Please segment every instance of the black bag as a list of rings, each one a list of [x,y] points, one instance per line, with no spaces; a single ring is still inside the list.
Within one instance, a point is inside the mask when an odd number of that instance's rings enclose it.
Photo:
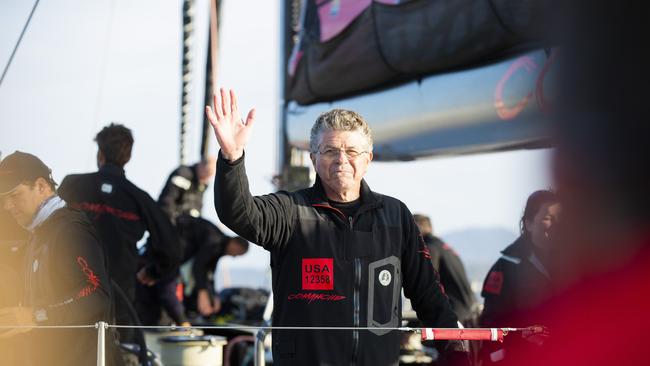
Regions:
[[[269,292],[265,290],[239,287],[233,287],[222,290],[219,295],[221,302],[220,316],[228,315],[237,320],[254,320],[259,321],[263,320],[263,315],[265,307],[269,298]]]

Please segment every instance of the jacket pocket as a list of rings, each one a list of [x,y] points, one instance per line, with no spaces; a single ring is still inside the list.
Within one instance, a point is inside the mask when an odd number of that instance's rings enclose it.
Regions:
[[[383,328],[391,328],[399,326],[399,304],[401,292],[401,267],[400,260],[395,256],[391,256],[386,258],[370,263],[368,267],[368,307],[367,311],[368,317],[368,327]],[[377,335],[387,334],[390,330],[380,329],[370,331]]]

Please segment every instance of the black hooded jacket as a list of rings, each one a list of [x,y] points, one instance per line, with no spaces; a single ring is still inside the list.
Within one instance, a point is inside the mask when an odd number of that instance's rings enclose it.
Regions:
[[[401,292],[402,288],[425,326],[456,327],[457,320],[430,264],[428,252],[410,212],[403,203],[393,198],[372,192],[364,180],[361,189],[361,204],[354,217],[347,217],[328,203],[319,180],[310,188],[290,193],[286,192],[253,197],[250,193],[243,158],[231,164],[219,156],[215,185],[215,206],[221,221],[238,234],[270,251],[274,302],[273,326],[328,327],[397,327],[401,325]],[[373,330],[281,330],[273,332],[273,357],[275,365],[397,365],[401,332],[381,329]]]
[[[476,298],[472,290],[463,265],[459,257],[453,249],[439,238],[430,234],[424,234],[423,238],[429,250],[431,257],[431,262],[434,268],[440,274],[440,281],[444,287],[445,291],[449,298],[452,308],[462,323],[470,320],[476,316],[477,302]]]
[[[92,225],[82,212],[65,207],[54,211],[49,218],[36,228],[28,243],[25,259],[25,287],[23,304],[33,309],[36,323],[40,325],[92,325],[99,321],[112,322],[110,279],[106,269],[106,261],[101,242]],[[29,357],[34,365],[53,365],[62,366],[91,365],[96,363],[97,341],[97,331],[93,328],[80,329],[32,330],[27,336],[31,344],[38,346],[38,352],[30,352]],[[106,341],[107,359],[109,365],[115,364],[117,359],[117,351],[111,337],[112,332],[108,332]]]
[[[486,277],[481,295],[485,298],[484,308],[480,318],[481,327],[526,327],[538,324],[535,319],[526,318],[527,323],[513,323],[513,319],[521,319],[516,315],[534,308],[549,298],[552,292],[552,283],[550,273],[533,249],[533,244],[522,236],[502,251],[502,255],[492,267]],[[519,351],[530,348],[531,355],[540,350],[531,343],[524,340],[517,332],[505,338],[503,343],[494,342],[485,344],[481,351],[481,357],[486,364],[497,363],[508,357],[508,349],[517,347]]]
[[[150,261],[147,265],[147,272],[153,279],[174,272],[181,260],[181,251],[176,233],[168,219],[149,195],[137,187],[126,178],[123,169],[114,165],[107,164],[95,173],[72,175],[66,177],[57,192],[68,204],[85,212],[94,224],[106,248],[110,276],[127,294],[134,297],[136,276],[139,258],[136,244],[143,236],[146,230],[150,233],[149,241]]]
[[[159,197],[158,202],[161,208],[174,223],[179,216],[186,215],[198,218],[201,214],[203,203],[203,196],[207,185],[200,183],[198,179],[197,168],[196,164],[191,166],[180,166],[171,173],[167,180]]]

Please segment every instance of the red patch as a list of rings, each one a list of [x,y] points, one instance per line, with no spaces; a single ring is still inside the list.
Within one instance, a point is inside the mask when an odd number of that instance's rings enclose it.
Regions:
[[[504,278],[502,272],[493,271],[489,274],[488,278],[485,283],[483,291],[487,293],[498,295],[501,293],[503,285]]]
[[[302,258],[302,290],[333,290],[334,286],[334,273],[333,258]]]
[[[184,295],[184,287],[182,282],[178,282],[180,283],[177,283],[176,288],[175,295],[178,301],[181,302],[183,301]]]

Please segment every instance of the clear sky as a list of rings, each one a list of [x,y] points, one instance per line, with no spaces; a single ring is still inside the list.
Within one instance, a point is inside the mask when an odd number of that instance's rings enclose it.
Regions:
[[[178,163],[181,60],[181,0],[93,0],[41,0],[0,91],[0,149],[4,155],[19,150],[35,153],[52,168],[59,182],[66,174],[94,171],[96,149],[92,138],[100,128],[111,121],[122,122],[134,130],[135,142],[132,161],[126,166],[127,176],[156,199],[168,174]],[[438,233],[483,227],[501,227],[515,233],[527,194],[550,185],[548,170],[549,150],[532,150],[435,159],[404,163],[372,163],[366,179],[373,190],[400,198],[415,212],[431,214]],[[277,0],[224,0],[221,15],[218,84],[236,89],[243,108],[257,107],[258,120],[247,152],[247,168],[253,194],[268,193],[274,189],[270,182],[277,170],[278,60],[278,32],[279,8]],[[193,120],[188,151],[192,160],[198,157],[200,125],[203,111],[203,70],[205,62],[208,1],[196,0],[197,33],[194,45],[195,69]],[[33,4],[33,0],[3,0],[0,4],[0,67],[4,68]],[[255,247],[245,258],[221,261],[225,267],[266,267],[269,258],[263,250]],[[206,196],[204,215],[217,222],[210,191]]]

